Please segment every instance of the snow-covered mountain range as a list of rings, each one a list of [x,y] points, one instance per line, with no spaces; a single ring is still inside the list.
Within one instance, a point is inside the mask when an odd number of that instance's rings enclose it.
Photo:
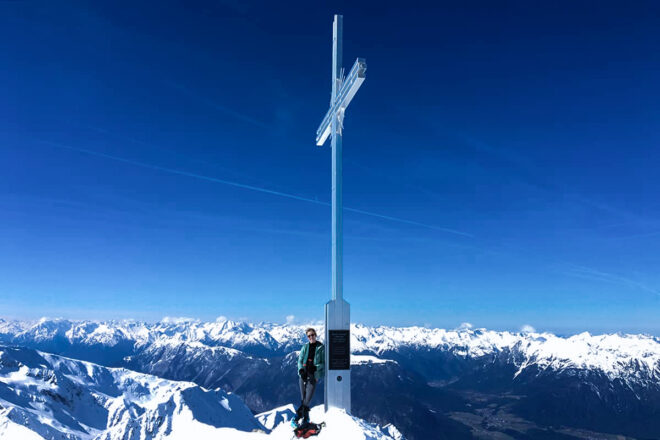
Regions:
[[[565,337],[544,333],[514,333],[465,328],[450,330],[415,327],[401,328],[352,325],[351,337],[354,415],[381,425],[394,424],[411,440],[442,431],[448,439],[471,438],[481,431],[506,430],[506,424],[498,425],[502,420],[517,420],[520,439],[532,431],[559,433],[557,426],[563,426],[562,435],[575,435],[578,428],[587,437],[621,434],[650,438],[660,437],[660,339],[654,336],[621,334],[593,335],[586,333]],[[109,367],[121,367],[171,380],[189,381],[209,389],[219,388],[239,395],[255,414],[297,401],[296,364],[296,351],[304,341],[304,325],[255,324],[225,320],[210,322],[168,319],[161,322],[115,321],[100,322],[42,319],[34,322],[0,320],[0,344],[22,346],[96,363]],[[383,391],[395,398],[380,402]],[[320,403],[321,393],[317,393],[316,403]]]
[[[367,354],[387,358],[387,354],[411,349],[443,351],[467,358],[477,358],[504,352],[511,353],[520,373],[531,366],[558,371],[570,369],[595,370],[603,372],[611,379],[620,378],[625,380],[658,382],[660,378],[660,338],[646,335],[613,334],[595,335],[583,333],[565,338],[548,333],[518,333],[491,331],[483,329],[462,329],[450,330],[419,327],[370,327],[353,324],[351,334],[351,349],[354,354]],[[132,321],[75,321],[45,318],[35,322],[0,320],[0,342],[49,349],[54,352],[65,353],[78,347],[86,347],[90,350],[87,356],[94,356],[94,348],[103,347],[104,357],[109,357],[116,349],[116,355],[130,356],[142,350],[156,351],[173,347],[179,350],[208,350],[214,358],[229,362],[238,356],[264,358],[287,354],[298,349],[303,342],[305,325],[252,324],[227,320],[209,322],[169,320],[155,323]],[[322,335],[322,326],[317,326]]]
[[[176,382],[123,369],[113,369],[85,362],[23,348],[0,346],[0,439],[98,440],[212,439],[278,440],[292,437],[289,422],[293,407],[278,408],[266,414],[260,414],[255,417],[238,396],[221,390],[207,390],[189,382]],[[403,437],[392,425],[382,428],[342,413],[322,414],[322,408],[315,408],[311,417],[326,420],[329,426],[320,438],[331,439],[333,434],[345,439],[399,440]]]

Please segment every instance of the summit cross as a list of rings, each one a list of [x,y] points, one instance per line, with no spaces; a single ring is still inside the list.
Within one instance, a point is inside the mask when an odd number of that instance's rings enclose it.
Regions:
[[[316,133],[316,144],[321,147],[329,137],[331,137],[332,159],[332,299],[325,306],[325,322],[326,360],[327,372],[324,389],[325,410],[334,407],[344,409],[347,413],[351,413],[350,378],[350,306],[343,298],[343,228],[342,195],[342,132],[345,110],[366,78],[366,61],[360,57],[356,60],[348,75],[344,78],[342,64],[342,42],[343,16],[335,14],[333,26],[332,91],[330,107]]]

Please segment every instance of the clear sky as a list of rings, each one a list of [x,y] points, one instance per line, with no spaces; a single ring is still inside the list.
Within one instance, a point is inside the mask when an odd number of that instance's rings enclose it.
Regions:
[[[227,2],[0,2],[0,317],[131,318],[153,320],[166,316],[188,316],[208,320],[221,316],[280,322],[321,319],[330,288],[330,149],[314,146],[315,131],[329,105],[332,13],[344,13],[344,58],[348,69],[358,55],[367,59],[367,79],[346,112],[344,144],[344,204],[357,211],[345,212],[345,297],[352,305],[353,321],[371,324],[455,327],[464,322],[495,329],[518,329],[525,325],[556,332],[613,331],[660,333],[660,9],[659,2],[492,2],[345,2]]]

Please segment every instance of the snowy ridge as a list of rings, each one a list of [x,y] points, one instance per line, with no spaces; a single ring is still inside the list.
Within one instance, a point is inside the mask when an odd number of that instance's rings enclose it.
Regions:
[[[391,353],[406,349],[426,349],[447,352],[457,356],[472,358],[508,353],[521,372],[530,366],[557,371],[570,369],[597,370],[605,374],[611,379],[629,377],[632,370],[636,373],[634,379],[656,381],[660,380],[660,340],[653,336],[618,334],[592,335],[587,332],[565,338],[548,333],[520,333],[492,331],[481,329],[432,329],[421,327],[370,327],[357,324],[352,326],[351,347],[353,353],[373,357],[353,360],[358,362],[377,361]],[[135,350],[147,348],[153,350],[159,347],[171,349],[184,346],[189,350],[208,350],[214,347],[225,347],[221,351],[227,360],[239,355],[263,357],[287,354],[297,350],[304,341],[303,335],[306,325],[253,324],[222,319],[214,322],[168,320],[156,323],[147,323],[135,321],[115,321],[101,322],[54,319],[42,319],[35,322],[8,321],[0,320],[0,342],[32,346],[51,351],[49,344],[115,347],[125,345]],[[323,326],[316,326],[319,333],[323,334]]]
[[[166,436],[181,424],[202,430],[207,425],[214,428],[226,427],[241,431],[265,430],[238,396],[218,390],[210,391],[191,383],[170,381],[124,369],[110,369],[93,364],[21,348],[0,347],[0,425],[6,426],[0,433],[0,438],[11,430],[18,430],[17,425],[28,429],[44,438],[80,440],[87,439],[110,440],[127,438],[144,440]]]
[[[255,417],[238,396],[218,390],[207,390],[192,383],[171,381],[123,369],[112,369],[93,364],[22,348],[0,346],[0,439],[107,440],[206,439],[291,439],[291,429],[288,423],[293,412],[290,405]],[[325,415],[321,406],[312,409],[312,420],[325,420],[330,427],[317,438],[321,440],[336,438],[362,440],[399,440],[398,431],[389,424],[385,429],[342,413]],[[269,426],[265,426],[259,420],[264,420]]]
[[[640,372],[651,380],[660,380],[660,338],[644,335],[623,335],[619,334],[591,335],[587,332],[563,338],[550,333],[517,333],[490,331],[483,329],[467,329],[455,330],[431,329],[419,327],[399,328],[383,327],[371,328],[355,324],[352,329],[352,350],[356,352],[370,352],[380,355],[389,351],[395,351],[403,347],[426,348],[451,352],[456,355],[475,358],[507,351],[523,355],[524,361],[519,365],[521,370],[533,364],[543,369],[551,369],[557,371],[569,369],[599,370],[611,378],[625,377],[631,369]]]
[[[275,326],[267,324],[254,325],[243,322],[224,320],[212,322],[166,320],[155,323],[148,323],[130,320],[97,322],[93,321],[79,321],[43,318],[37,321],[10,321],[0,320],[0,341],[12,340],[17,343],[28,341],[37,343],[57,340],[71,344],[98,345],[113,347],[123,342],[127,342],[139,347],[151,344],[175,345],[196,342],[206,346],[222,346],[241,350],[246,349],[258,349],[270,351],[287,350],[289,345],[298,346],[302,339],[303,326]]]

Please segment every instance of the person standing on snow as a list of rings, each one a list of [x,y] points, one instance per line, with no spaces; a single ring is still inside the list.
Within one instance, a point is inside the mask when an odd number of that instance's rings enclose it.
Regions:
[[[318,381],[323,378],[325,371],[325,349],[323,344],[317,340],[317,335],[315,329],[309,327],[305,332],[309,342],[303,345],[300,351],[297,364],[298,368],[300,390],[301,392],[301,404],[296,413],[296,423],[302,418],[305,422],[309,422],[309,405],[312,399]]]

